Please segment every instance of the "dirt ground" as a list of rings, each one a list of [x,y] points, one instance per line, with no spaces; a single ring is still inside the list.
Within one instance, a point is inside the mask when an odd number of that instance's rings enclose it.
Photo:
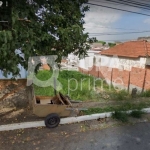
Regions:
[[[33,112],[32,107],[28,106],[29,107],[21,108],[17,108],[16,110],[16,107],[8,107],[0,109],[0,125],[2,125],[14,123],[18,123],[32,121],[44,120],[44,118],[41,118],[33,114]],[[98,107],[102,108],[104,107],[115,106],[122,105],[128,101],[122,101],[118,102],[112,101],[108,101],[110,102],[86,102],[74,104],[72,105],[76,108],[91,108]],[[132,101],[132,103],[137,103],[135,104],[142,102],[142,101],[147,102],[145,101],[149,102],[150,100],[149,98],[145,99],[146,98],[140,98]],[[77,115],[82,115],[82,113],[81,113]],[[76,115],[75,115],[73,116],[78,116]]]
[[[29,99],[28,95],[30,95],[30,91],[26,89],[26,80],[16,80],[18,81],[12,80],[0,80],[0,125],[4,124],[17,123],[29,121],[43,120],[45,118],[40,118],[34,115],[32,111],[32,107],[33,106],[29,105]],[[116,106],[121,105],[127,102],[131,102],[131,100],[121,101],[106,101],[108,100],[104,101],[98,102],[100,101],[95,102],[91,101],[74,104],[74,107],[81,108],[89,108],[100,107],[100,108],[112,106]],[[150,98],[138,98],[138,97],[134,99],[133,98],[132,103],[133,103],[150,102]]]

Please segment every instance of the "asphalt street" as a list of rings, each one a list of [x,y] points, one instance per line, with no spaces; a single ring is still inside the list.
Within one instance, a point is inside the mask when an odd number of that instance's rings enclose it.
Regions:
[[[63,125],[53,129],[42,128],[32,129],[19,130],[3,132],[0,133],[0,150],[56,150],[149,150],[150,148],[150,125],[149,121],[144,123],[128,124],[120,126],[115,126],[107,128],[91,130],[85,130],[84,132],[80,130],[81,126],[81,124],[77,124]]]

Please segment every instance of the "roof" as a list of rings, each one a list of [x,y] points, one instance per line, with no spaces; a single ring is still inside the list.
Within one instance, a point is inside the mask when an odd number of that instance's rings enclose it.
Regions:
[[[129,57],[133,58],[144,57],[148,55],[149,57],[150,55],[150,42],[148,42],[145,40],[141,41],[129,41],[115,46],[107,50],[105,50],[99,53],[102,55],[107,55],[111,56],[115,55],[123,57]]]

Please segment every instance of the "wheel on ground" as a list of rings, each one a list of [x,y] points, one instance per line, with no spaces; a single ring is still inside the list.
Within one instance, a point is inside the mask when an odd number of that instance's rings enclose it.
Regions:
[[[50,128],[54,128],[58,126],[60,122],[60,118],[58,114],[52,113],[54,114],[49,114],[45,119],[45,123],[46,127]]]

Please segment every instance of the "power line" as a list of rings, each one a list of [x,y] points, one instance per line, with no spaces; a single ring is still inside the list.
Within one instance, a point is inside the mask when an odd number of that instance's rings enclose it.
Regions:
[[[113,34],[117,34],[117,33],[121,34],[128,33],[139,33],[150,32],[150,30],[146,30],[144,31],[131,32],[112,32]],[[93,34],[100,34],[98,33],[90,33]]]
[[[143,33],[145,33],[150,32],[150,31],[143,31],[139,32],[122,32],[118,33],[120,32],[116,33],[118,32],[114,33],[103,33],[105,32],[101,33],[88,33],[91,35],[117,35],[130,34]]]
[[[124,5],[133,7],[138,8],[147,9],[145,10],[150,10],[150,5],[143,3],[136,3],[133,1],[134,2],[130,1],[122,1],[124,0],[120,1],[109,0],[111,2],[115,3],[119,4],[117,3]],[[107,0],[105,0],[107,1],[109,1]],[[129,2],[130,2],[130,3],[129,4]]]
[[[122,28],[118,28],[106,27],[93,26],[84,25],[84,27],[89,27],[102,28],[114,29],[125,30],[133,30],[131,31],[135,30],[133,31],[139,31],[139,29],[132,29]]]
[[[117,3],[125,5],[123,4],[127,5],[131,6],[130,5],[138,7],[139,6],[141,6],[147,9],[149,9],[150,8],[150,4],[146,3],[141,3],[136,1],[128,0],[120,0],[122,1],[118,0],[120,1],[116,0],[103,0],[107,3]],[[100,2],[102,1],[96,0],[93,1]]]
[[[121,0],[121,2],[123,2],[127,4],[128,3],[133,4],[139,6],[144,6],[148,8],[150,7],[150,5],[147,3],[142,3],[137,1],[131,0]],[[107,1],[114,1],[112,0],[104,0]]]
[[[86,3],[91,5],[98,6],[108,8],[118,10],[127,12],[132,13],[143,15],[148,16],[150,16],[150,14],[140,13],[127,10],[116,8],[108,6],[100,5],[98,4],[88,3]]]

